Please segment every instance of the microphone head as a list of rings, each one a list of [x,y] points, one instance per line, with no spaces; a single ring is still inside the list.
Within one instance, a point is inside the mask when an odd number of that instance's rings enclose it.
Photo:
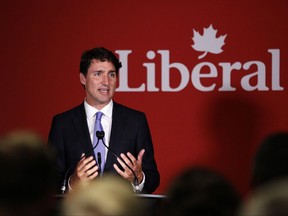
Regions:
[[[96,136],[99,140],[104,138],[105,132],[103,131],[96,131]]]

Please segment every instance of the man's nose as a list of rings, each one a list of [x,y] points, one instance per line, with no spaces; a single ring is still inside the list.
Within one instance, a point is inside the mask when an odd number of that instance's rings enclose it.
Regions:
[[[108,85],[109,84],[109,80],[108,76],[109,75],[103,74],[102,78],[102,82],[101,80],[102,84],[104,84]]]

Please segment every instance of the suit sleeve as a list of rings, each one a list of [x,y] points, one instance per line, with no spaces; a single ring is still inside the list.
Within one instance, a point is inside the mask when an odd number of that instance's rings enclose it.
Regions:
[[[65,172],[65,159],[64,142],[63,133],[61,133],[61,125],[58,120],[57,116],[54,116],[52,120],[52,122],[49,134],[48,141],[49,145],[53,147],[56,152],[57,156],[57,160],[58,180],[58,185],[57,183],[59,190],[61,189],[64,180]]]
[[[152,139],[150,131],[148,124],[147,119],[144,113],[143,113],[139,121],[139,126],[137,140],[137,152],[144,148],[146,150],[145,151],[142,162],[142,169],[145,174],[145,184],[143,190],[144,193],[152,193],[156,190],[160,183],[160,175],[158,171],[157,166],[154,155],[154,151]]]

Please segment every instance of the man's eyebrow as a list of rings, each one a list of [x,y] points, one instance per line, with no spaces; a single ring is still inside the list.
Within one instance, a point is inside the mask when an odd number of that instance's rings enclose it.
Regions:
[[[99,70],[94,70],[92,71],[93,73],[98,72],[104,73],[106,71],[102,69],[97,69]],[[116,70],[109,70],[108,73],[116,73]]]

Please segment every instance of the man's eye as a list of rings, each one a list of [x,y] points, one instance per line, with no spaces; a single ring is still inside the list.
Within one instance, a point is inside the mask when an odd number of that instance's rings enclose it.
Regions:
[[[100,76],[101,74],[101,72],[96,72],[95,71],[94,76]]]
[[[115,77],[116,75],[116,73],[110,73],[109,76],[111,77]]]

